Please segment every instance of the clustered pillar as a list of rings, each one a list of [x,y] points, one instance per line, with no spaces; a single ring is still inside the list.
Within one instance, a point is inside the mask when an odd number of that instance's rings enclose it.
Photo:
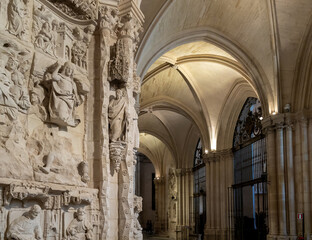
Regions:
[[[312,189],[310,175],[311,175],[312,165],[309,159],[312,150],[311,141],[311,131],[312,127],[309,118],[309,114],[305,113],[297,114],[286,113],[271,116],[262,121],[263,126],[266,130],[267,146],[268,195],[269,203],[268,207],[269,213],[269,230],[268,239],[297,239],[297,236],[304,236],[305,239],[311,239],[311,196]],[[299,213],[304,215],[304,220],[296,218]]]
[[[206,240],[223,239],[227,239],[231,234],[231,226],[229,220],[230,220],[231,210],[228,199],[228,188],[232,186],[233,182],[233,158],[232,149],[217,151],[206,154],[204,154],[203,158],[205,163],[206,169],[206,213],[205,238]]]

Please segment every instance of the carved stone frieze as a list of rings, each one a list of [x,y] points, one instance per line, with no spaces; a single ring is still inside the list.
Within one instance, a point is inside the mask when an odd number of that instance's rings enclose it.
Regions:
[[[96,19],[97,17],[97,1],[95,0],[47,0],[50,2],[64,13],[67,15],[80,20]]]
[[[97,198],[97,191],[94,190],[82,189],[57,190],[47,184],[40,184],[30,183],[16,182],[9,185],[5,185],[1,190],[2,195],[1,196],[3,206],[9,206],[12,200],[27,201],[34,199],[41,202],[44,209],[56,210],[60,209],[65,206],[82,205],[90,205],[95,203]]]
[[[35,198],[43,202],[47,200],[48,196],[48,193],[50,189],[48,186],[37,186],[33,184],[21,183],[23,184],[16,184],[12,183],[4,188],[4,193],[3,197],[4,201],[4,205],[7,206],[11,204],[12,199],[16,199],[20,200],[31,199]]]

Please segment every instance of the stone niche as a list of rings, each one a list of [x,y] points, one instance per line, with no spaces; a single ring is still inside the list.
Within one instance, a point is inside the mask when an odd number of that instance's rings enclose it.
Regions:
[[[27,0],[1,0],[0,5],[0,192],[0,239],[100,239],[100,217],[98,189],[94,189],[88,181],[92,178],[86,157],[85,141],[87,129],[86,120],[86,103],[90,89],[88,74],[88,48],[94,32],[97,2],[88,0],[73,1]]]

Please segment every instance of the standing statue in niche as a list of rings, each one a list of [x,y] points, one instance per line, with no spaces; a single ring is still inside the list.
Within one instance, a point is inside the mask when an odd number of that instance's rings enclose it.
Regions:
[[[110,131],[109,133],[111,142],[121,141],[125,140],[125,136],[127,121],[127,105],[125,96],[123,95],[123,91],[119,88],[116,92],[116,98],[112,99],[109,104],[108,109],[108,115],[110,126]]]
[[[40,206],[38,205],[33,205],[29,211],[25,213],[21,216],[16,219],[9,225],[8,230],[6,235],[8,240],[34,240],[34,239],[38,240],[43,239],[42,237],[42,233],[40,225],[40,221],[37,221],[38,215],[40,214],[41,210]]]
[[[51,79],[47,78],[46,81],[52,83],[48,86],[49,98],[48,108],[49,118],[49,122],[54,123],[60,126],[69,126],[76,127],[80,122],[79,117],[75,115],[75,108],[81,103],[78,96],[77,87],[73,79],[74,70],[74,66],[71,62],[66,62],[62,67],[58,62],[51,68],[55,68],[52,73]],[[58,71],[61,69],[61,72]]]
[[[69,225],[66,230],[67,237],[66,240],[90,240],[93,238],[93,234],[92,227],[90,223],[86,221],[85,217],[85,213],[83,209],[81,208],[79,208],[75,214],[74,218]]]
[[[26,6],[25,6],[28,2],[28,0],[10,0],[7,10],[8,18],[8,22],[6,27],[9,33],[10,33],[16,36],[21,39],[25,33],[25,29],[24,20],[23,18],[25,18],[27,14],[26,13]]]

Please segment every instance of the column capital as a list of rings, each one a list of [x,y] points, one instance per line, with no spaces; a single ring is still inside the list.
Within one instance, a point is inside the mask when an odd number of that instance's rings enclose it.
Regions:
[[[160,177],[153,178],[155,179],[153,180],[155,185],[160,185],[164,183],[165,182],[165,178],[162,176]]]
[[[220,159],[220,154],[218,152],[214,151],[206,154],[203,154],[203,159],[205,164],[212,162],[219,161]]]

